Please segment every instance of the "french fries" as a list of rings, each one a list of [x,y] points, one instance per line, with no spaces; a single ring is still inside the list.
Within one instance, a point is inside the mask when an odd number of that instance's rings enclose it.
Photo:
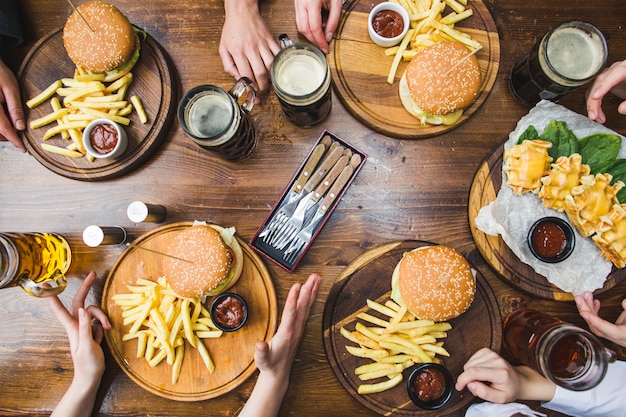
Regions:
[[[359,346],[346,345],[346,350],[352,355],[373,361],[359,366],[354,371],[361,381],[369,381],[360,385],[358,389],[358,394],[370,394],[385,391],[394,387],[403,381],[402,371],[417,363],[442,362],[436,355],[450,357],[449,353],[443,346],[443,342],[437,340],[447,337],[447,331],[451,329],[451,325],[446,322],[436,323],[430,320],[418,320],[404,308],[389,300],[384,304],[368,299],[367,306],[374,312],[387,317],[383,318],[366,312],[357,313],[357,318],[373,326],[366,325],[359,321],[356,322],[354,331],[341,327],[340,334],[349,341]],[[368,382],[383,378],[382,382]]]
[[[394,56],[387,78],[388,84],[393,84],[400,61],[410,61],[422,49],[441,41],[454,41],[463,43],[471,51],[481,48],[480,43],[474,39],[470,35],[455,27],[456,24],[472,16],[474,11],[467,7],[467,0],[392,0],[407,10],[411,21],[411,28],[399,46],[392,47],[385,50],[385,56]],[[444,14],[447,8],[451,9],[450,13]]]
[[[175,294],[167,283],[165,277],[160,277],[156,282],[139,278],[136,284],[127,286],[130,292],[123,294],[116,294],[112,298],[115,303],[122,308],[123,326],[129,326],[129,330],[123,337],[122,341],[137,340],[137,358],[144,358],[150,367],[155,367],[164,361],[172,367],[172,384],[176,383],[179,377],[185,352],[185,340],[193,347],[197,349],[207,369],[212,373],[215,369],[215,365],[202,339],[207,338],[217,338],[222,335],[222,331],[216,328],[210,318],[210,314],[198,298],[182,298]]]
[[[126,99],[126,94],[134,75],[128,71],[110,78],[102,74],[91,74],[77,68],[73,78],[63,78],[54,82],[43,91],[25,103],[30,108],[35,108],[51,98],[52,112],[30,122],[30,128],[35,129],[43,127],[56,122],[55,126],[47,129],[43,137],[44,142],[60,134],[62,139],[71,140],[70,144],[63,146],[52,145],[43,143],[42,148],[46,151],[67,156],[73,158],[79,158],[87,154],[82,139],[82,132],[89,122],[98,118],[106,118],[127,126],[131,123],[127,116],[135,109],[142,124],[147,123],[148,118],[140,98],[134,95],[130,99],[130,103]],[[62,97],[61,102],[57,96]]]

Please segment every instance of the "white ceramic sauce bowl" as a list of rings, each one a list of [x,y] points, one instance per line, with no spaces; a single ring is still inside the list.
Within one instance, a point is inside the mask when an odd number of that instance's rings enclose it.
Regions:
[[[83,131],[83,143],[88,154],[98,159],[111,158],[116,158],[122,155],[126,151],[128,143],[127,135],[124,129],[119,124],[108,119],[101,118],[91,121]],[[91,142],[90,137],[92,130],[99,124],[105,124],[113,126],[116,130],[118,138],[116,145],[109,153],[101,153],[95,149]]]
[[[408,12],[403,7],[396,3],[390,2],[383,2],[375,6],[371,11],[368,17],[368,33],[373,42],[380,46],[385,48],[392,47],[400,43],[403,38],[406,34],[410,26],[410,18]],[[372,23],[375,15],[382,10],[391,10],[399,13],[402,17],[404,25],[401,34],[395,37],[391,38],[384,37],[378,34],[374,29]]]

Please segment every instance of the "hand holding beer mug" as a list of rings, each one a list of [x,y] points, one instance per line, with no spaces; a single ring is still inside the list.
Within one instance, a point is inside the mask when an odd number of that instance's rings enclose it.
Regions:
[[[551,30],[539,41],[534,45],[532,49],[513,66],[509,81],[509,86],[512,94],[519,100],[529,105],[533,105],[543,99],[554,101],[570,93],[580,86],[594,78],[604,67],[608,54],[606,41],[602,33],[594,26],[589,23],[580,21],[570,21],[562,24]]]
[[[252,109],[256,96],[256,90],[251,80],[242,76],[228,92],[215,85],[201,85],[193,88],[184,95],[178,107],[178,120],[185,133],[196,143],[204,149],[217,152],[226,160],[241,160],[251,155],[257,143],[256,132],[248,114]],[[242,99],[244,92],[246,96]],[[241,98],[243,103],[239,104]]]
[[[581,391],[590,389],[600,383],[606,374],[608,363],[615,361],[615,353],[604,347],[600,341],[592,334],[583,329],[550,316],[540,311],[529,309],[519,309],[509,314],[505,319],[503,327],[503,345],[508,353],[517,361],[537,371],[545,377],[560,386],[573,391]]]
[[[0,289],[19,285],[32,296],[43,297],[60,294],[66,288],[66,279],[65,275],[71,263],[71,250],[67,241],[61,236],[55,233],[0,233]]]
[[[314,45],[307,43],[297,43],[293,44],[286,34],[282,34],[279,38],[282,49],[276,56],[272,64],[271,73],[272,84],[284,114],[294,124],[301,127],[311,127],[320,123],[327,117],[331,109],[331,81],[330,70],[324,54]]]

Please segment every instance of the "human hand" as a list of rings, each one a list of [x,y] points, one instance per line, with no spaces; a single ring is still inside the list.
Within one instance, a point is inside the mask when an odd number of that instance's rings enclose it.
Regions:
[[[270,373],[287,380],[300,342],[302,338],[309,313],[315,299],[321,279],[319,275],[312,273],[304,285],[294,284],[291,288],[287,297],[280,324],[275,335],[270,340],[269,344],[263,341],[256,343],[255,362],[262,373]]]
[[[105,368],[105,361],[104,354],[100,345],[103,337],[103,329],[110,329],[111,325],[105,313],[99,308],[93,305],[85,307],[85,300],[96,277],[95,272],[90,272],[80,286],[72,301],[71,309],[69,312],[57,296],[49,297],[49,303],[52,310],[65,329],[69,339],[71,353],[74,366],[74,381],[79,381],[91,387],[94,383],[98,384]],[[92,317],[97,320],[92,323]]]
[[[621,346],[626,347],[626,299],[622,300],[622,307],[624,310],[618,317],[615,324],[609,322],[599,317],[598,313],[601,306],[600,300],[594,299],[592,292],[585,292],[584,294],[575,296],[575,302],[581,316],[588,324],[592,332],[599,336],[607,339]]]
[[[0,140],[8,140],[18,149],[23,152],[26,152],[26,148],[15,130],[25,130],[25,125],[24,114],[17,81],[12,71],[0,60],[0,104],[7,108],[0,110]]]
[[[299,32],[303,34],[307,39],[318,47],[326,54],[328,53],[329,45],[338,26],[342,8],[342,0],[294,0],[297,27]],[[322,20],[322,10],[328,10],[328,16],[325,24]]]
[[[464,371],[457,379],[455,387],[459,392],[466,387],[472,394],[482,399],[495,403],[506,403],[518,400],[533,400],[548,401],[552,399],[556,389],[556,385],[544,378],[540,374],[525,366],[514,367],[496,353],[489,349],[483,348],[476,352],[464,365]]]
[[[280,51],[280,46],[272,35],[259,12],[257,0],[224,0],[225,18],[220,41],[219,52],[225,72],[237,79],[245,76],[257,82],[260,92],[268,91],[269,86],[269,71],[275,55]]]
[[[602,123],[606,122],[606,116],[601,107],[603,97],[610,91],[617,96],[626,100],[626,61],[616,62],[597,76],[589,90],[587,96],[587,110],[589,119]],[[619,114],[626,114],[626,101],[623,101],[618,107]]]

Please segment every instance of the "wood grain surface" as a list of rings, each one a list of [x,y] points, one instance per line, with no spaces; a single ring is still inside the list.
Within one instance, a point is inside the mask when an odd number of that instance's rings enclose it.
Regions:
[[[459,28],[470,35],[482,45],[483,49],[476,54],[481,70],[482,82],[475,101],[466,109],[458,122],[451,126],[422,124],[405,110],[401,103],[398,91],[398,84],[407,64],[404,60],[400,62],[393,85],[387,84],[387,78],[394,56],[385,56],[384,49],[373,43],[369,37],[367,29],[368,15],[373,6],[372,2],[361,0],[354,0],[349,3],[343,12],[335,40],[331,45],[328,59],[336,93],[344,105],[353,116],[370,128],[382,134],[408,139],[424,138],[444,133],[457,127],[472,117],[487,98],[494,84],[500,63],[500,43],[497,28],[489,11],[482,0],[470,0],[467,7],[473,10],[473,16],[458,24]]]
[[[531,266],[521,261],[509,248],[500,236],[487,235],[476,227],[475,220],[481,208],[495,200],[502,183],[502,161],[504,148],[502,144],[480,165],[471,186],[468,208],[470,228],[478,249],[483,257],[498,274],[513,285],[536,296],[563,301],[573,301],[573,294],[563,291],[549,282],[545,277],[535,272]],[[603,287],[595,291],[595,294],[600,294],[609,290],[621,282],[626,276],[626,270],[614,268],[607,277]]]
[[[365,312],[375,315],[367,306],[366,300],[370,299],[383,304],[390,299],[392,273],[405,252],[424,246],[432,245],[432,243],[419,241],[398,241],[378,246],[365,252],[346,267],[345,271],[341,273],[334,284],[326,301],[323,320],[324,345],[330,365],[336,377],[352,397],[368,408],[382,415],[415,416],[437,416],[465,409],[474,397],[466,391],[459,392],[455,391],[449,404],[438,410],[422,410],[412,403],[407,393],[406,380],[412,368],[404,371],[404,382],[390,390],[375,394],[361,395],[356,391],[361,383],[375,383],[380,381],[363,381],[353,372],[357,367],[372,361],[350,355],[346,350],[346,345],[355,345],[340,334],[341,326],[353,332],[358,313]],[[502,336],[502,325],[495,295],[482,275],[478,272],[476,278],[477,289],[475,297],[469,309],[459,317],[451,320],[452,330],[448,331],[448,337],[442,340],[450,354],[449,358],[439,356],[455,379],[463,370],[463,365],[475,351],[483,347],[488,347],[499,352]]]
[[[148,35],[141,43],[140,58],[132,70],[133,79],[126,96],[127,101],[132,95],[136,95],[141,99],[148,116],[148,122],[142,125],[135,110],[128,116],[131,120],[130,126],[123,126],[128,136],[128,148],[121,157],[113,159],[97,159],[90,161],[86,158],[73,158],[48,152],[41,148],[45,132],[51,125],[33,129],[28,126],[24,133],[25,143],[30,153],[47,168],[56,173],[73,179],[90,181],[108,179],[121,175],[136,168],[146,161],[157,149],[167,134],[176,112],[176,93],[175,74],[167,56],[155,39]],[[23,94],[26,99],[34,97],[58,79],[73,77],[75,66],[65,52],[62,39],[63,29],[59,28],[47,34],[34,45],[23,62],[18,75],[23,89]],[[51,104],[47,101],[32,109],[25,108],[28,122],[52,112]],[[57,135],[45,142],[54,145],[63,147],[72,142],[62,139]]]
[[[269,341],[274,334],[278,318],[276,294],[271,277],[260,257],[239,239],[244,255],[244,264],[241,277],[229,291],[241,295],[247,302],[249,309],[249,319],[243,328],[235,332],[225,333],[217,339],[202,339],[216,367],[213,373],[208,372],[198,351],[187,343],[179,380],[174,385],[171,381],[172,367],[164,362],[151,369],[144,358],[136,358],[137,340],[123,341],[123,336],[129,331],[129,326],[124,326],[121,307],[116,304],[112,297],[116,294],[128,294],[128,285],[135,285],[137,279],[142,278],[154,281],[163,274],[163,255],[151,251],[167,253],[170,244],[181,231],[193,226],[191,222],[178,222],[159,227],[140,237],[121,254],[109,273],[104,285],[102,307],[111,321],[112,329],[105,333],[107,343],[117,363],[132,380],[150,392],[169,399],[184,401],[196,401],[217,397],[237,387],[255,372],[254,354],[256,341]],[[212,299],[210,296],[204,304],[208,311]]]
[[[497,28],[502,52],[498,74],[488,98],[470,119],[450,132],[423,140],[404,140],[382,134],[358,121],[333,92],[332,112],[322,125],[304,130],[293,125],[283,116],[277,97],[269,90],[249,113],[258,133],[259,143],[251,157],[240,163],[224,161],[195,145],[174,121],[156,152],[139,167],[116,178],[99,181],[75,181],[49,170],[30,154],[22,154],[7,142],[0,142],[0,231],[57,231],[69,240],[74,259],[68,273],[68,287],[59,299],[68,307],[85,275],[93,269],[98,274],[87,303],[99,305],[106,278],[125,246],[86,247],[81,238],[83,229],[90,224],[124,226],[132,240],[155,229],[156,224],[131,222],[125,215],[129,203],[138,200],[167,207],[166,224],[193,219],[234,227],[244,242],[252,238],[323,130],[330,130],[367,154],[369,158],[293,274],[272,263],[265,262],[275,287],[280,313],[290,288],[316,272],[323,278],[296,357],[279,416],[341,417],[373,417],[381,415],[355,400],[334,375],[324,348],[322,321],[326,300],[337,279],[355,259],[370,249],[396,241],[415,240],[435,242],[456,248],[478,269],[494,292],[501,317],[521,306],[540,309],[575,324],[586,326],[573,302],[559,302],[522,291],[499,276],[482,257],[473,239],[468,220],[469,189],[479,166],[515,127],[518,120],[530,110],[510,96],[507,83],[509,69],[548,29],[565,20],[580,19],[591,21],[608,37],[609,63],[625,59],[623,0],[604,0],[601,7],[587,0],[524,1],[484,0]],[[73,366],[67,335],[46,301],[28,296],[21,288],[0,289],[0,416],[48,417],[73,380]],[[147,31],[171,58],[179,94],[205,82],[230,90],[235,80],[225,72],[218,52],[224,16],[222,0],[139,1],[119,0],[115,3],[135,25]],[[236,388],[216,398],[198,401],[176,401],[154,395],[137,384],[120,368],[105,342],[106,366],[92,415],[110,417],[162,417],[235,416],[249,397],[257,379],[257,372]],[[3,58],[15,72],[36,42],[62,25],[73,9],[66,0],[19,0],[26,42]],[[293,1],[267,0],[259,2],[260,11],[274,37],[286,32],[292,40],[306,41],[297,31]],[[602,304],[600,316],[613,322],[622,312],[621,302],[626,293],[624,281],[598,297]],[[609,94],[603,101],[609,129],[626,133],[626,118],[616,112],[620,99]],[[585,113],[584,87],[559,103],[581,114]],[[563,415],[543,408],[538,402],[527,402],[534,409],[553,417]],[[626,349],[603,340],[625,360]],[[465,409],[444,413],[452,417],[463,417]]]

